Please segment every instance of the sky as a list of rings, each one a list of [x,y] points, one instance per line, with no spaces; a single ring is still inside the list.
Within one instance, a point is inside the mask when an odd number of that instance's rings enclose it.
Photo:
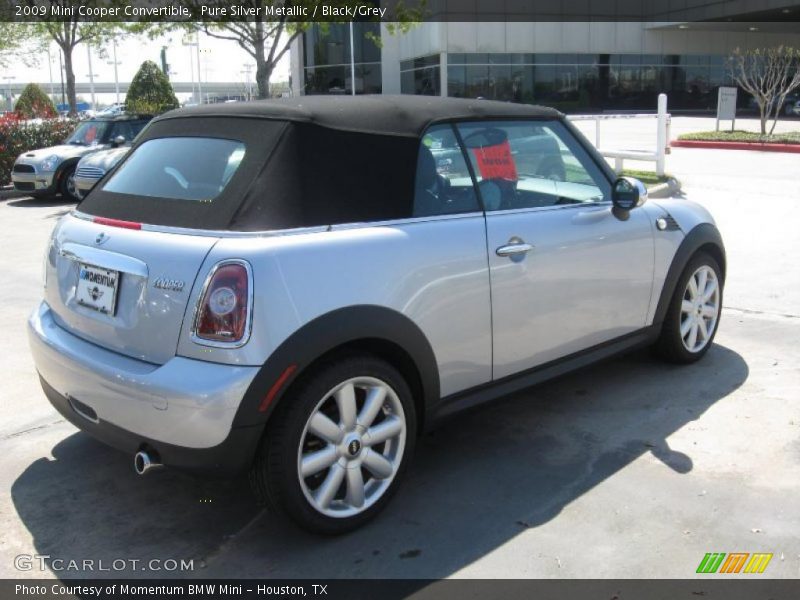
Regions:
[[[155,40],[131,36],[120,40],[117,45],[118,76],[120,81],[131,81],[142,62],[149,59],[161,65],[160,53],[162,46],[167,45],[167,58],[171,81],[192,82],[192,70],[196,71],[195,47],[182,45],[183,33],[174,33]],[[222,81],[246,83],[246,76],[244,72],[247,65],[252,65],[250,81],[254,81],[255,61],[234,42],[216,39],[201,33],[200,37],[202,81]],[[8,77],[13,77],[14,84],[33,82],[46,83],[45,91],[49,92],[50,74],[48,70],[48,58],[46,53],[39,56],[38,65],[26,66],[21,61],[13,62],[0,72],[0,91],[4,92],[4,86]],[[92,48],[92,69],[95,82],[114,82],[114,76],[112,43],[105,46],[107,57],[103,58],[97,48]],[[82,43],[72,52],[76,82],[89,82],[89,63],[86,46]],[[60,95],[59,61],[58,48],[53,42],[51,46],[52,77],[56,94]],[[289,76],[289,55],[287,51],[273,75],[271,81],[287,81]],[[97,94],[98,104],[109,104],[115,101],[115,94]],[[187,100],[191,94],[178,94],[180,100]],[[80,95],[89,101],[89,92]]]

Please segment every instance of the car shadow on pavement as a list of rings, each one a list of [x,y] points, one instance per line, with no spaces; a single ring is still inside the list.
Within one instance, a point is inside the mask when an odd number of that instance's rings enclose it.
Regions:
[[[70,207],[70,210],[76,206],[76,201],[74,200],[67,199],[61,196],[58,196],[45,199],[39,199],[27,197],[18,199],[9,199],[6,205],[17,208],[35,208],[58,207]]]
[[[53,460],[37,460],[14,481],[11,492],[16,511],[34,539],[37,552],[55,557],[105,559],[195,558],[195,577],[395,577],[438,578],[451,575],[524,532],[558,518],[562,509],[648,453],[673,472],[686,475],[694,468],[691,455],[670,447],[668,436],[695,420],[746,381],[749,370],[743,358],[731,349],[716,344],[699,364],[683,367],[665,364],[642,351],[596,365],[456,417],[420,439],[416,457],[396,497],[382,514],[364,528],[338,538],[322,538],[300,531],[280,516],[257,508],[244,481],[212,482],[165,470],[157,475],[139,478],[132,473],[132,459],[76,433],[53,447]],[[647,489],[646,499],[670,496],[669,477],[658,477],[665,489]],[[134,573],[110,573],[114,576],[177,575],[181,573]],[[70,577],[94,575],[70,573]]]

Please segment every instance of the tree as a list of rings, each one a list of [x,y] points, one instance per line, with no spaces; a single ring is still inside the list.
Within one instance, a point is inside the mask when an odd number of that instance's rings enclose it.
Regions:
[[[230,20],[231,0],[178,0],[178,4],[185,6],[198,22],[185,22],[159,27],[147,27],[151,35],[157,35],[168,29],[181,28],[191,33],[203,32],[211,37],[235,42],[255,61],[256,71],[255,76],[259,98],[269,98],[269,83],[274,69],[289,49],[292,42],[316,22],[308,20],[320,5],[320,0],[242,0],[237,6],[253,15],[242,21]],[[412,9],[406,8],[402,0],[392,3],[392,23],[389,28],[390,32],[406,31],[422,18],[427,0],[410,0],[417,5]],[[326,4],[343,9],[369,5],[378,6],[378,0],[338,0]],[[286,15],[286,8],[298,16]],[[222,9],[227,9],[227,17],[223,16]],[[146,28],[139,26],[138,32]],[[323,28],[327,23],[320,23]]]
[[[29,34],[27,26],[23,24],[7,22],[0,22],[0,68],[4,68],[8,66],[12,60],[20,60],[27,65],[37,64],[39,55],[45,50],[40,43],[35,43],[39,40],[31,40]]]
[[[175,95],[172,87],[167,77],[155,63],[150,60],[143,62],[133,79],[127,93],[125,104],[128,112],[147,114],[157,114],[180,107]]]
[[[37,85],[33,83],[29,83],[24,89],[17,101],[14,110],[20,118],[30,119],[39,118],[51,118],[57,115],[56,108],[51,98]]]
[[[104,44],[113,37],[129,32],[131,28],[127,23],[103,22],[83,22],[76,9],[74,15],[58,22],[38,21],[26,24],[29,36],[43,40],[48,43],[52,40],[59,46],[63,55],[67,97],[70,116],[75,116],[77,112],[77,104],[75,86],[75,78],[72,55],[75,48],[81,43],[94,44]],[[48,0],[47,4],[64,8],[75,7],[74,1],[68,0]],[[91,0],[81,3],[87,6],[91,6],[115,4],[118,0]]]
[[[769,135],[773,133],[783,105],[789,93],[800,86],[800,50],[785,45],[772,48],[745,50],[735,49],[728,59],[728,69],[735,82],[742,88],[753,96],[759,108],[761,135],[767,134],[767,122],[772,119]]]
[[[0,22],[0,67],[6,67],[11,56],[11,52],[15,51],[21,44],[25,38],[23,28],[14,23]]]

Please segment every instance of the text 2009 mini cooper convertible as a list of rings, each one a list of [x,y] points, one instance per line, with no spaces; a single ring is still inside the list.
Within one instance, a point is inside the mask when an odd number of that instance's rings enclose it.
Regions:
[[[397,488],[421,431],[447,415],[635,346],[653,344],[667,359],[687,363],[699,359],[711,345],[720,319],[725,265],[723,243],[706,210],[683,199],[645,203],[646,191],[638,181],[620,178],[556,110],[514,104],[419,97],[366,96],[207,106],[168,113],[151,123],[130,152],[54,230],[46,260],[45,298],[30,318],[30,342],[44,390],[57,409],[79,428],[132,455],[138,473],[161,465],[226,473],[249,469],[257,494],[310,530],[333,533],[355,528],[379,511]]]

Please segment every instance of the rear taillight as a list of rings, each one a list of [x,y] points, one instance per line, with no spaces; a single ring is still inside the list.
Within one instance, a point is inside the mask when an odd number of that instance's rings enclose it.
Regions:
[[[243,261],[226,261],[216,265],[208,277],[200,299],[194,326],[194,337],[203,343],[240,346],[247,342],[250,331],[250,319],[252,300],[252,280],[249,265]]]

